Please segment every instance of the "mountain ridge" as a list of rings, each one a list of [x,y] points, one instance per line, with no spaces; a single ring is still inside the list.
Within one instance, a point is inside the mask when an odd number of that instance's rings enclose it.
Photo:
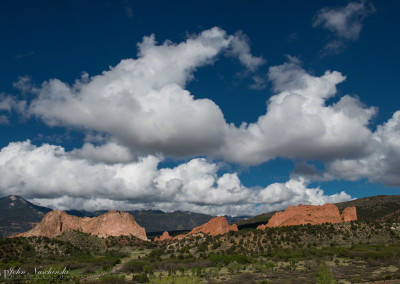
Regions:
[[[0,199],[0,238],[6,238],[12,235],[26,231],[32,228],[36,223],[40,222],[47,212],[53,211],[52,209],[36,205],[26,200],[19,196],[15,195],[8,195]]]
[[[0,198],[0,238],[6,238],[9,236],[28,231],[41,221],[45,214],[53,210],[49,208],[36,205],[16,195],[10,195]],[[127,212],[131,214],[139,225],[145,228],[148,235],[158,235],[165,231],[172,232],[189,231],[209,221],[215,217],[210,215],[179,210],[172,212],[166,212],[159,210],[146,209],[148,210],[132,210]],[[376,196],[366,197],[345,202],[335,203],[341,212],[347,207],[356,206],[359,220],[364,221],[379,219],[400,209],[400,195],[380,195]],[[243,220],[242,218],[247,216],[232,217],[224,216],[230,224],[235,223],[239,229],[253,228],[266,223],[277,211],[264,213]],[[107,210],[98,210],[93,212],[82,210],[65,210],[67,214],[79,217],[96,217],[107,212]]]
[[[332,203],[337,206],[341,214],[346,207],[357,207],[357,214],[358,220],[365,221],[377,220],[387,215],[400,209],[400,195],[378,195],[376,196],[365,197],[348,201],[336,203]],[[278,212],[282,212],[285,210],[279,210],[281,211],[276,211],[265,213],[260,214],[244,220],[242,220],[236,223],[240,229],[247,228],[255,228],[260,225],[267,223],[274,214]]]

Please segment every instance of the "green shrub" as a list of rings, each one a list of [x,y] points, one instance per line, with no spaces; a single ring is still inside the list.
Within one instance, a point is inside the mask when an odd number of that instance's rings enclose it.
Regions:
[[[130,260],[132,261],[127,262],[122,266],[121,271],[124,272],[135,273],[142,272],[146,264],[146,262],[142,261],[134,260]]]
[[[100,277],[99,278],[100,282],[103,283],[117,284],[121,284],[126,283],[125,279],[125,275],[105,275]]]
[[[198,278],[194,276],[167,276],[169,277],[156,278],[152,278],[149,283],[152,284],[199,284],[200,282]]]
[[[232,262],[228,265],[228,269],[229,273],[235,274],[239,273],[242,267],[239,263],[235,261],[236,262]]]
[[[263,263],[259,261],[254,264],[254,268],[256,272],[261,273],[265,271],[265,267],[264,263]]]
[[[317,283],[320,284],[335,284],[337,283],[332,276],[330,269],[325,265],[320,265],[318,269],[318,274]]]
[[[138,282],[141,283],[148,283],[149,281],[149,279],[146,273],[142,272],[144,273],[136,274],[134,274],[132,278],[133,280]]]
[[[164,250],[160,248],[157,248],[153,250],[149,253],[148,257],[151,258],[158,258],[162,255],[164,254]]]
[[[385,280],[391,280],[392,279],[392,275],[390,274],[389,274],[385,276],[384,279]]]

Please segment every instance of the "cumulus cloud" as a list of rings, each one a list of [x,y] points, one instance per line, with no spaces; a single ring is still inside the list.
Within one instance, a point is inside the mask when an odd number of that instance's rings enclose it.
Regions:
[[[337,159],[341,157],[359,156],[365,153],[371,132],[368,128],[369,121],[374,115],[376,111],[373,107],[368,108],[363,106],[357,98],[346,95],[330,106],[326,104],[326,100],[334,96],[337,92],[336,85],[346,79],[341,73],[334,71],[327,71],[320,77],[308,74],[295,60],[279,66],[269,67],[269,77],[273,84],[273,89],[276,94],[270,98],[267,104],[267,111],[265,115],[259,117],[257,123],[245,124],[238,128],[230,126],[224,146],[220,151],[222,157],[244,164],[258,164],[279,156],[307,160],[319,159],[326,160]],[[354,133],[359,133],[355,138]]]
[[[322,8],[317,14],[313,23],[313,27],[317,27],[320,26],[332,32],[334,36],[332,38],[326,45],[325,48],[327,51],[334,52],[340,51],[348,42],[357,40],[362,29],[364,19],[369,15],[375,12],[375,9],[372,3],[368,3],[364,0],[359,2],[351,2],[344,7],[332,8]]]
[[[0,191],[1,195],[14,194],[21,195],[43,205],[64,209],[84,209],[88,210],[107,209],[133,209],[156,208],[168,211],[180,209],[215,214],[254,214],[283,208],[300,203],[309,204],[322,204],[328,202],[337,202],[352,199],[345,192],[327,197],[320,188],[307,188],[307,182],[302,178],[292,179],[285,183],[276,183],[261,189],[244,187],[236,173],[219,174],[219,166],[202,158],[196,158],[172,168],[158,168],[160,157],[148,156],[136,162],[114,164],[92,163],[85,159],[77,158],[74,153],[66,152],[62,147],[47,144],[37,147],[27,141],[11,143],[0,151]]]
[[[246,71],[243,75],[248,75],[253,72],[252,79],[253,83],[249,84],[249,88],[257,90],[262,90],[266,88],[267,84],[267,78],[258,74],[254,74],[260,66],[264,65],[267,61],[263,57],[259,57],[252,55],[250,49],[249,38],[239,30],[232,39],[231,49],[229,50],[228,54],[232,55],[233,57],[237,57],[239,61],[242,65],[246,67]]]
[[[0,125],[6,125],[10,123],[9,117],[10,113],[14,110],[20,113],[24,112],[26,106],[26,102],[23,100],[20,101],[16,98],[12,96],[4,94],[5,93],[0,93]]]
[[[322,178],[322,174],[323,175],[322,171],[318,170],[316,166],[313,164],[305,162],[297,162],[293,171],[291,174],[291,178],[301,177],[305,177],[309,179],[314,181],[323,179]]]
[[[325,160],[356,157],[364,153],[368,138],[372,134],[368,128],[369,121],[375,113],[375,109],[363,106],[358,99],[347,95],[334,104],[327,105],[326,100],[336,95],[336,86],[346,78],[338,71],[327,71],[321,76],[311,75],[300,67],[300,62],[291,56],[286,64],[269,68],[268,77],[273,85],[274,95],[267,101],[266,112],[254,123],[244,123],[239,127],[227,123],[220,108],[211,99],[197,99],[185,89],[186,83],[193,78],[193,72],[200,66],[213,63],[222,50],[231,50],[247,68],[253,69],[263,62],[250,54],[248,44],[241,33],[231,37],[219,28],[214,28],[193,36],[178,44],[167,41],[160,45],[156,43],[154,35],[144,38],[139,45],[138,58],[122,60],[118,65],[92,78],[85,73],[72,86],[55,78],[45,82],[39,87],[30,87],[36,96],[28,105],[26,112],[41,119],[50,126],[67,126],[108,135],[130,150],[132,159],[150,154],[178,158],[202,155],[248,165],[256,165],[278,157]],[[94,152],[93,147],[88,145],[84,150]],[[23,77],[22,87],[28,86]],[[356,138],[352,133],[358,133]]]
[[[341,159],[328,163],[326,169],[326,178],[340,178],[348,180],[357,180],[363,178],[367,178],[370,182],[381,183],[391,186],[400,186],[400,111],[396,111],[393,115],[387,122],[382,125],[379,125],[371,137],[370,142],[370,146],[371,150],[370,154],[358,159]]]
[[[82,147],[83,148],[75,149],[70,154],[81,159],[85,159],[89,160],[93,162],[118,163],[125,163],[136,159],[128,148],[113,141],[108,141],[103,144],[99,145],[95,145],[89,142],[85,143]]]
[[[52,79],[31,90],[37,97],[29,104],[28,114],[38,116],[50,126],[61,125],[109,134],[140,154],[155,153],[163,153],[170,156],[188,156],[206,153],[222,144],[222,134],[226,125],[222,112],[215,103],[207,99],[196,100],[184,87],[188,80],[193,78],[193,71],[198,67],[212,62],[220,51],[229,47],[233,38],[220,29],[212,28],[179,44],[167,42],[157,46],[154,35],[145,38],[138,46],[138,60],[129,59],[123,60],[116,66],[100,75],[89,78],[86,74],[71,86],[57,79]]]
[[[5,112],[9,113],[13,110],[17,110],[18,111],[23,112],[25,104],[25,102],[24,101],[20,101],[15,97],[7,95],[3,93],[0,93],[0,112]]]
[[[266,61],[264,58],[255,56],[251,54],[249,43],[249,40],[247,36],[241,32],[237,32],[233,38],[232,36],[232,41],[231,43],[232,47],[229,53],[238,58],[241,63],[250,71],[255,71],[262,65],[266,63]]]

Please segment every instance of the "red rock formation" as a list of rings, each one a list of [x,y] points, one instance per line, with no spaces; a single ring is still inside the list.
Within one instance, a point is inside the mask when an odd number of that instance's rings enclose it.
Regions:
[[[189,235],[187,234],[179,234],[181,235],[177,235],[172,238],[173,240],[185,238],[185,237]]]
[[[341,216],[338,207],[329,203],[321,206],[309,205],[290,206],[283,212],[278,212],[274,215],[272,217],[267,224],[258,226],[257,229],[264,229],[267,227],[276,227],[296,225],[301,225],[310,224],[314,225],[326,223],[337,223],[346,222],[350,221],[357,220],[356,209],[355,207],[349,207],[345,209]]]
[[[227,232],[232,231],[238,231],[238,228],[236,224],[230,225],[228,223],[225,217],[215,217],[208,222],[200,226],[195,228],[187,234],[175,236],[173,239],[179,239],[188,237],[193,235],[197,235],[201,233],[206,234],[213,236],[229,233]]]
[[[344,222],[347,222],[357,220],[357,218],[356,207],[348,207],[344,209],[341,215],[342,218]]]
[[[172,240],[172,238],[167,231],[164,231],[162,235],[159,237],[155,237],[154,241],[159,241],[159,242],[163,241],[167,241]]]
[[[207,223],[193,229],[189,234],[190,235],[201,233],[210,234],[208,235],[214,236],[224,234],[229,232],[230,231],[238,231],[237,224],[229,225],[225,217],[221,217],[216,217],[212,219],[208,222]]]
[[[27,237],[34,236],[45,236],[51,238],[61,235],[65,231],[72,230],[76,230],[98,236],[98,237],[117,236],[125,235],[127,236],[131,235],[144,240],[148,240],[146,234],[145,229],[139,226],[132,215],[126,212],[110,211],[97,217],[91,218],[87,217],[81,218],[73,216],[59,210],[55,210],[46,214],[40,223],[30,230],[17,236]]]

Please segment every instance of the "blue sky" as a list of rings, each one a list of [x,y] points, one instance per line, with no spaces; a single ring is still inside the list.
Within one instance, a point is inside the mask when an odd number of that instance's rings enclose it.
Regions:
[[[317,204],[381,194],[400,194],[400,118],[394,114],[400,109],[397,97],[400,92],[398,81],[400,57],[398,3],[391,1],[307,1],[270,1],[249,3],[245,1],[188,1],[177,3],[170,1],[9,1],[0,3],[0,95],[0,193],[21,195],[37,203],[51,207],[85,209],[115,208],[119,209],[154,208],[168,211],[177,209],[220,214],[255,214],[299,203]],[[150,44],[142,44],[146,36]]]

